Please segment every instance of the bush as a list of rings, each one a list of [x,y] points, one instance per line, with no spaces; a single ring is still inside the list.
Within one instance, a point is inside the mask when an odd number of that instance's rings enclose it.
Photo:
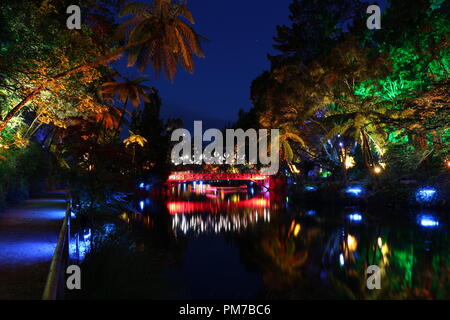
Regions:
[[[11,202],[26,199],[29,195],[40,191],[45,187],[46,175],[48,171],[50,157],[37,142],[31,142],[27,148],[23,149],[19,149],[9,150],[7,155],[6,160],[0,160],[0,210],[5,209],[7,202]]]

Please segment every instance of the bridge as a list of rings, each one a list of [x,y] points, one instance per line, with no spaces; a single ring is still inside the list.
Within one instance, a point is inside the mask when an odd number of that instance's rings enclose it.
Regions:
[[[217,181],[224,180],[222,181],[239,180],[244,180],[258,182],[262,182],[270,179],[270,175],[265,175],[257,173],[202,173],[180,172],[172,172],[169,176],[167,180],[169,182],[177,182],[179,183],[189,181]]]

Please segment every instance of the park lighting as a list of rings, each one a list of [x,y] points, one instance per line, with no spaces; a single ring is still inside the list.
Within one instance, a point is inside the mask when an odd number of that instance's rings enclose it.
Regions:
[[[375,166],[374,168],[374,172],[375,174],[379,174],[383,171],[382,170],[380,166]]]
[[[351,187],[348,187],[345,191],[345,192],[354,196],[359,196],[362,192],[363,191],[361,187],[359,186],[355,186]]]
[[[416,200],[419,202],[430,202],[436,198],[436,189],[432,188],[420,188],[416,193]]]
[[[450,160],[446,160],[446,165],[449,170],[450,168]]]

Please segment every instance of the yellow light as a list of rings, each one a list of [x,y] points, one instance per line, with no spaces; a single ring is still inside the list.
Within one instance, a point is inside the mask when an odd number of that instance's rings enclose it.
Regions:
[[[347,156],[345,160],[345,168],[348,169],[349,169],[355,166],[355,162],[353,157],[351,156]]]
[[[351,251],[355,251],[357,247],[357,241],[355,237],[351,235],[348,235],[347,238],[347,246],[350,252]]]
[[[447,160],[446,163],[447,166],[450,170],[450,160]]]
[[[383,244],[381,248],[381,252],[384,257],[389,251],[389,249],[387,245],[387,244]]]
[[[374,173],[376,174],[380,174],[382,171],[381,167],[377,166],[375,166],[374,169]]]
[[[299,225],[298,223],[295,227],[294,231],[294,235],[296,238],[299,233],[301,229],[300,223]]]
[[[379,247],[381,248],[383,243],[382,242],[382,238],[380,237],[379,236],[377,242]]]

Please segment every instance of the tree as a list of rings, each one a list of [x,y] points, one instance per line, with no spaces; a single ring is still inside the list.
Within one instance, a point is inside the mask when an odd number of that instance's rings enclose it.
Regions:
[[[195,23],[193,16],[183,2],[175,3],[170,0],[156,0],[150,5],[139,3],[134,3],[126,4],[121,13],[122,16],[133,15],[130,19],[126,21],[119,27],[118,31],[127,37],[128,43],[139,43],[140,45],[131,47],[128,53],[128,66],[132,66],[136,64],[139,70],[143,70],[150,64],[152,65],[156,75],[162,70],[169,79],[173,80],[175,76],[177,65],[180,64],[191,74],[194,70],[193,54],[203,58],[203,52],[200,45],[200,37],[182,18],[186,19],[191,24]]]
[[[126,107],[129,100],[134,107],[138,107],[142,101],[146,102],[150,102],[149,95],[154,89],[143,84],[145,78],[141,77],[131,80],[124,77],[124,81],[112,81],[106,82],[102,84],[102,94],[104,98],[109,99],[113,99],[116,95],[119,101],[123,103],[122,111],[120,109],[120,118],[116,130],[116,134],[119,134],[121,125],[125,114],[127,111]]]
[[[70,64],[62,64],[63,68],[59,68],[46,73],[53,64],[42,65],[42,72],[44,76],[23,91],[18,102],[14,100],[10,102],[11,107],[6,111],[0,120],[0,132],[4,130],[10,121],[21,112],[24,107],[35,100],[45,91],[52,93],[55,89],[63,87],[65,81],[75,75],[93,73],[98,68],[120,58],[124,53],[129,52],[128,66],[137,63],[141,70],[152,63],[156,73],[163,69],[168,77],[173,79],[178,61],[189,71],[193,71],[192,54],[202,56],[198,35],[185,23],[181,20],[184,16],[188,21],[193,22],[192,15],[184,4],[168,0],[155,0],[150,6],[127,4],[121,14],[127,15],[132,12],[135,16],[124,22],[118,30],[124,32],[124,44],[117,48],[113,48],[116,43],[106,44],[101,46],[95,45],[85,45],[81,47],[71,38],[71,34],[67,34],[67,30],[62,32],[66,38],[67,47],[63,47],[67,53],[73,54],[73,48],[78,48],[83,53],[80,59],[68,60]],[[94,37],[86,32],[85,39],[92,42]],[[94,49],[98,51],[90,54],[88,49]],[[37,10],[33,6],[32,10]]]

